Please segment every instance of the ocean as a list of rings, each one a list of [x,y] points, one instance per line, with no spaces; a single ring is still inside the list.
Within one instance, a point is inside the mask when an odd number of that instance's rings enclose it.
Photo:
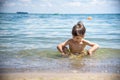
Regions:
[[[1,13],[0,16],[0,72],[8,72],[8,68],[11,71],[32,71],[30,70],[37,71],[53,71],[57,72],[62,71],[69,71],[76,70],[82,72],[103,72],[120,73],[120,21],[120,14],[26,14],[6,13]],[[72,28],[78,21],[82,21],[85,25],[86,29],[85,39],[96,43],[100,45],[100,49],[96,51],[93,56],[87,56],[79,60],[72,60],[68,58],[63,58],[57,50],[56,47],[58,44],[70,38],[72,38],[72,36],[71,32]],[[87,20],[88,16],[92,16],[92,20]],[[85,48],[88,49],[89,47]]]

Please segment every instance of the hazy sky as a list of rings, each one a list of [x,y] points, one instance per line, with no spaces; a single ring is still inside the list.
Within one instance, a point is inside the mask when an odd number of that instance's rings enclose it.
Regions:
[[[14,13],[18,11],[23,11],[31,13],[62,13],[77,14],[83,14],[104,13],[120,13],[120,0],[0,0],[0,12],[10,12]]]

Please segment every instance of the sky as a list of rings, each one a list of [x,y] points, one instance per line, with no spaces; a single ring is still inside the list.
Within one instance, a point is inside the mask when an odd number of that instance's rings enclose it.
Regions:
[[[0,0],[0,12],[10,13],[14,13],[19,11],[23,12],[34,13],[51,13],[68,14],[96,14],[113,13],[120,13],[120,0]]]

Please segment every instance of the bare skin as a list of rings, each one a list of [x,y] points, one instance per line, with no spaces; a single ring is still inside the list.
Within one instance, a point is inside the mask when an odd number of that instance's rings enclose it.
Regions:
[[[83,49],[87,46],[88,46],[92,47],[87,51],[90,56],[94,53],[92,52],[95,52],[98,48],[99,46],[96,44],[84,39],[84,36],[73,36],[73,38],[68,40],[64,42],[59,44],[57,47],[57,48],[60,52],[62,55],[63,56],[67,56],[69,53],[67,54],[65,50],[67,49],[65,49],[68,44],[70,52],[70,54],[80,53],[85,50]]]

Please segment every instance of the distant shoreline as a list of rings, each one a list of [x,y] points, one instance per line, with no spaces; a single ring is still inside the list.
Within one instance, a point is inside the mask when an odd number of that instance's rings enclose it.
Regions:
[[[96,13],[90,14],[88,14],[84,13],[86,14],[81,13],[83,14],[77,13],[72,14],[70,13],[71,14],[67,13],[28,13],[27,11],[27,14],[44,14],[49,15],[47,14],[54,15],[115,15],[113,14],[117,15],[115,14],[120,15],[120,13],[100,13],[94,14]],[[14,13],[11,13],[7,12],[9,13],[4,12],[0,12],[0,14],[16,14],[18,12]]]

